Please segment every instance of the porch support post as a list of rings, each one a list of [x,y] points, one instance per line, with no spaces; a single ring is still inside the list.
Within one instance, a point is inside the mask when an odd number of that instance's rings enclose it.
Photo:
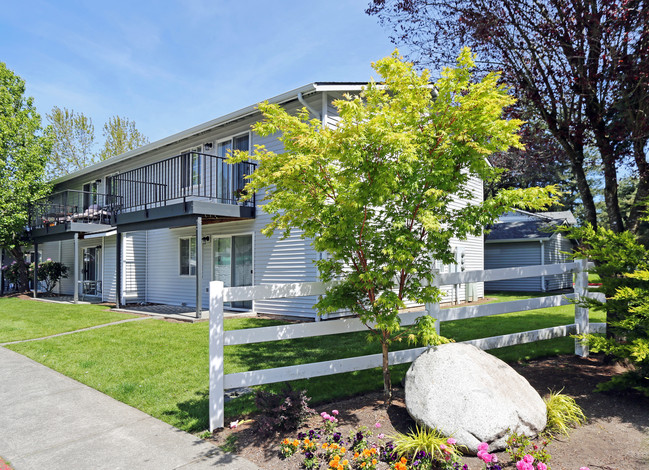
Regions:
[[[118,231],[116,235],[116,279],[115,300],[116,308],[121,308],[121,297],[122,275],[122,234]]]
[[[79,243],[78,234],[76,231],[74,234],[74,269],[73,267],[74,275],[74,288],[73,301],[75,304],[78,303],[79,295],[79,269],[80,271],[79,263]]]
[[[196,318],[199,319],[202,317],[202,258],[203,253],[202,246],[202,217],[197,217],[196,224],[196,274],[195,278],[196,280]]]
[[[39,265],[38,248],[38,243],[36,240],[34,243],[34,257],[35,261],[34,262],[33,285],[34,285],[33,292],[33,297],[37,299],[38,281],[38,269]]]

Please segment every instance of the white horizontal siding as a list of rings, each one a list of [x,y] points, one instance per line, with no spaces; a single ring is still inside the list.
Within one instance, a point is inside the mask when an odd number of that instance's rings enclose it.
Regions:
[[[61,280],[59,293],[66,295],[74,295],[74,240],[61,240],[61,261],[68,269],[68,277]]]
[[[123,295],[124,303],[143,302],[146,300],[147,251],[146,246],[147,235],[145,231],[125,233],[123,236],[123,251],[122,255],[123,263]]]
[[[102,293],[102,300],[108,302],[116,302],[116,265],[117,261],[116,244],[117,235],[113,235],[103,238],[103,277],[102,282],[103,286]]]

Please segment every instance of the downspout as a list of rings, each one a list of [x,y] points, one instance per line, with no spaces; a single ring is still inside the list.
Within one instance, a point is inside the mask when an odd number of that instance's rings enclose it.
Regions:
[[[321,118],[322,126],[325,127],[328,119],[328,96],[327,92],[322,92],[322,109]]]
[[[321,119],[321,115],[310,106],[307,104],[303,97],[301,92],[297,92],[297,98],[300,103],[312,114],[318,119]]]
[[[545,264],[545,257],[544,240],[540,240],[540,244],[541,264],[543,267]],[[544,292],[546,291],[545,284],[545,275],[541,275],[541,291]]]

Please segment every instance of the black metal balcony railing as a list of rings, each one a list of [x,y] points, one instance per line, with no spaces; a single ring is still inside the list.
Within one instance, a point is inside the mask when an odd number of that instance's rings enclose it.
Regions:
[[[245,175],[253,174],[256,164],[244,162],[232,165],[227,163],[225,158],[201,153],[189,152],[112,176],[107,183],[108,190],[114,197],[110,212],[115,213],[136,211],[164,206],[170,203],[201,199],[224,204],[242,205],[248,207],[255,207],[254,195],[250,200],[240,201],[246,182]]]
[[[67,190],[52,194],[38,201],[31,207],[29,224],[32,229],[50,227],[70,222],[101,224],[111,224],[112,214],[110,207],[114,205],[115,196],[109,196],[92,191]]]

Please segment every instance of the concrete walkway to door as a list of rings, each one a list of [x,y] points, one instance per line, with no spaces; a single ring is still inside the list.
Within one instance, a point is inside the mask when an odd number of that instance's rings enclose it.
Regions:
[[[92,470],[138,469],[167,470],[175,469],[192,470],[214,469],[253,470],[259,468],[247,460],[221,452],[218,448],[190,434],[184,432],[12,351],[0,347],[0,455],[17,470],[65,469]]]

